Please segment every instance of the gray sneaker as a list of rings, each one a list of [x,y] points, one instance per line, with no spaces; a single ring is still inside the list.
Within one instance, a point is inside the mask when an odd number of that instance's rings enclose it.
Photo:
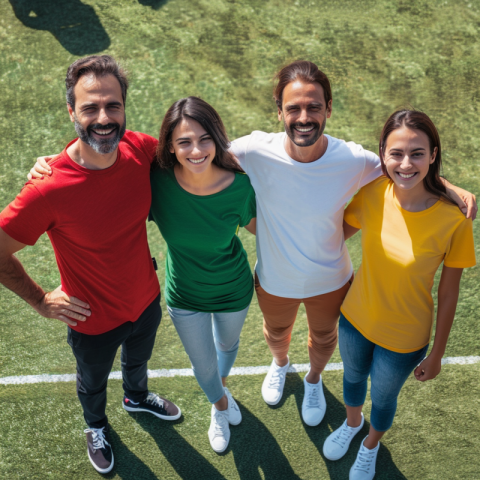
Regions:
[[[93,467],[100,473],[104,474],[109,472],[113,469],[114,463],[114,458],[109,436],[108,427],[103,427],[99,429],[93,428],[84,429],[84,433],[86,433],[87,443],[87,451],[89,459]]]

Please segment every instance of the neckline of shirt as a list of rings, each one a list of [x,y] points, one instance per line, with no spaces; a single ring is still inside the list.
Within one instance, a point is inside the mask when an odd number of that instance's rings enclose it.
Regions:
[[[282,133],[282,141],[281,145],[287,159],[290,160],[292,165],[299,166],[299,168],[311,168],[319,164],[319,162],[323,160],[330,153],[332,146],[332,138],[329,134],[324,134],[327,140],[327,147],[325,151],[322,156],[315,160],[311,162],[301,162],[294,159],[289,156],[287,152],[285,147],[285,143],[287,139],[287,135],[285,131]]]
[[[104,175],[109,174],[116,169],[119,163],[120,155],[120,149],[121,148],[117,147],[117,157],[115,161],[111,166],[104,169],[91,169],[84,167],[80,165],[71,158],[67,152],[67,149],[74,143],[79,140],[78,136],[77,138],[68,143],[63,152],[63,153],[69,164],[79,171],[91,175]]]
[[[184,192],[186,194],[196,198],[211,198],[224,193],[225,192],[234,185],[237,181],[237,173],[241,173],[239,172],[234,172],[235,177],[231,184],[227,186],[227,187],[220,191],[212,194],[206,195],[199,195],[189,192],[182,187],[178,181],[175,174],[174,169],[175,168],[170,168],[172,169],[169,169],[172,176],[174,182],[180,191]]]
[[[439,198],[432,206],[420,211],[416,212],[412,212],[405,209],[401,206],[399,201],[395,194],[393,181],[390,180],[389,188],[391,189],[391,194],[393,198],[395,206],[399,209],[402,214],[409,216],[417,217],[431,213],[433,211],[439,207],[442,201]]]

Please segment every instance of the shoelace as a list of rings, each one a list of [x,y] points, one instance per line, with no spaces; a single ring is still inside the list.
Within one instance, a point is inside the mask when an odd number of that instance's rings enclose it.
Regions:
[[[84,433],[92,432],[92,439],[94,451],[103,449],[105,448],[105,444],[109,446],[111,445],[108,442],[105,438],[105,434],[104,429],[106,427],[103,427],[99,429],[92,428],[84,430]]]
[[[360,470],[366,472],[364,473],[369,473],[373,460],[375,456],[375,452],[370,451],[366,451],[362,448],[358,453],[356,461],[354,465],[354,470]]]
[[[157,394],[153,393],[150,392],[147,397],[145,401],[146,403],[165,409],[165,403]]]
[[[332,440],[334,442],[338,444],[343,447],[347,441],[351,438],[355,431],[344,424],[341,429],[338,433]]]
[[[276,371],[272,373],[269,383],[269,388],[278,388],[283,381],[283,377],[285,376],[286,372],[284,371]]]
[[[228,411],[220,411],[216,410],[214,414],[214,436],[224,436],[224,432],[227,427],[228,429],[228,421],[227,419]]]
[[[306,407],[307,409],[310,408],[318,408],[319,394],[319,389],[318,387],[314,387],[312,388],[308,388],[307,392],[308,392]]]

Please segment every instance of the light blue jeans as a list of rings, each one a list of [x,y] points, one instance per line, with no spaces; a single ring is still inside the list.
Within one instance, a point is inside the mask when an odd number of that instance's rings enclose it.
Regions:
[[[249,307],[237,312],[205,313],[173,308],[167,306],[168,312],[186,351],[190,359],[195,376],[200,386],[212,404],[217,402],[224,396],[224,389],[221,381],[221,377],[227,377],[235,361],[239,346],[239,338]]]

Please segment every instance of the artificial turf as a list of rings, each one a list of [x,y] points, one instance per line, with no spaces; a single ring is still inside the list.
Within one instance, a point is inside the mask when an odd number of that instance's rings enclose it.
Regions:
[[[1,1],[0,7],[0,209],[10,202],[20,189],[36,156],[60,151],[75,134],[66,112],[63,81],[67,66],[81,55],[103,52],[116,56],[130,71],[131,85],[127,102],[128,128],[156,136],[165,110],[180,97],[199,94],[220,112],[232,139],[255,130],[280,131],[272,98],[272,76],[283,63],[299,58],[315,61],[333,82],[333,113],[325,132],[377,151],[377,139],[384,121],[396,107],[410,105],[426,111],[436,123],[442,139],[446,178],[478,194],[479,190],[480,139],[479,108],[480,86],[480,5],[478,1],[387,0],[369,1],[219,0],[69,0]],[[319,452],[328,425],[341,422],[341,372],[327,373],[329,409],[325,424],[314,430],[303,426],[299,418],[300,377],[289,376],[290,395],[279,410],[266,408],[259,395],[261,377],[234,377],[231,386],[243,409],[245,422],[234,430],[229,454],[218,457],[207,447],[208,405],[193,378],[153,380],[151,385],[179,402],[186,413],[183,421],[164,428],[127,415],[119,408],[120,382],[110,382],[110,414],[116,433],[114,439],[118,464],[112,478],[262,478],[343,478],[351,459],[337,465],[326,464]],[[396,426],[386,438],[381,460],[390,470],[386,478],[480,478],[478,441],[478,366],[450,366],[434,381],[421,386],[410,380],[402,394]],[[95,478],[84,452],[83,422],[73,384],[0,386],[0,478]],[[75,366],[62,323],[42,318],[11,293],[0,287],[0,376],[75,372]],[[465,270],[456,318],[447,350],[447,356],[480,355],[479,268]],[[237,366],[266,365],[272,360],[262,335],[261,314],[254,299],[242,334]],[[53,253],[47,237],[18,254],[31,276],[48,291],[60,284]],[[150,368],[188,368],[188,359],[167,314],[160,326]],[[294,363],[308,363],[305,313],[301,308],[292,338],[291,357]],[[159,277],[163,285],[165,245],[154,224],[148,224],[150,248],[159,261]],[[253,267],[255,259],[255,240],[246,232],[240,233]],[[360,235],[347,242],[356,267],[360,259]],[[477,220],[473,227],[479,256],[480,228]],[[332,361],[341,361],[337,350]]]

